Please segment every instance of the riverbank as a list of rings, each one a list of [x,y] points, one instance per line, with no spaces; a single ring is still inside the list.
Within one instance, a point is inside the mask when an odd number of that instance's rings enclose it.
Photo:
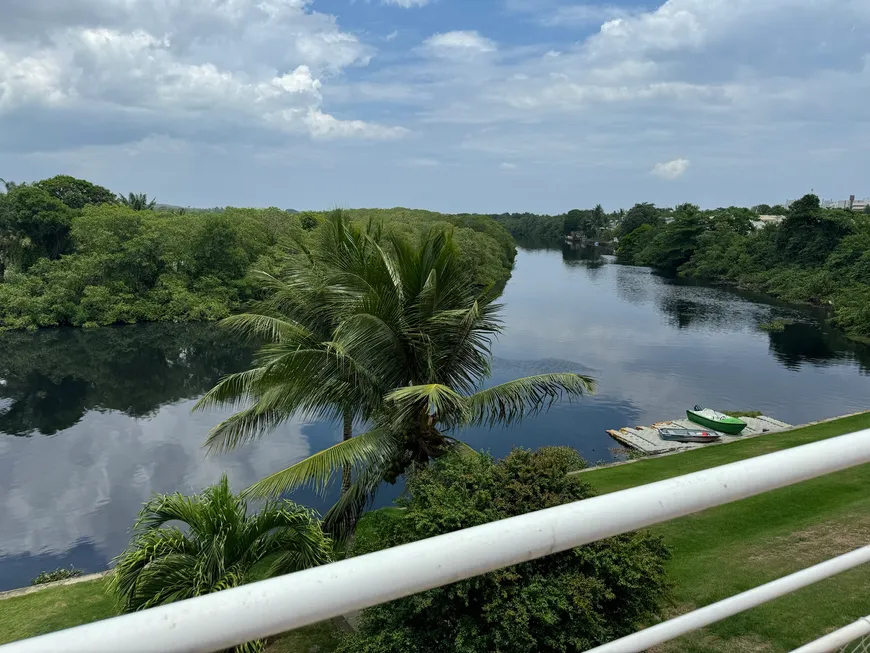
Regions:
[[[662,535],[674,555],[667,568],[674,585],[673,600],[667,611],[669,617],[684,613],[846,552],[866,543],[870,534],[870,464],[671,521],[652,529]],[[822,582],[685,637],[657,650],[708,653],[760,650],[770,653],[785,652],[870,612],[870,599],[864,590],[870,581],[870,567],[863,567]],[[870,427],[870,412],[719,446],[585,471],[584,478],[603,494],[825,439]],[[115,604],[105,590],[105,579],[46,589],[0,602],[1,643],[114,616]],[[321,653],[333,651],[339,634],[331,624],[320,624],[280,637],[270,644],[269,653],[307,653],[315,644]],[[368,520],[402,517],[400,511],[388,509],[368,514],[359,527],[365,531]]]

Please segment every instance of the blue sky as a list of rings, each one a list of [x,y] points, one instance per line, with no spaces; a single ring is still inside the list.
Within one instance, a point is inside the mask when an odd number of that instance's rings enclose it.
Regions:
[[[640,200],[669,206],[686,200],[705,206],[780,202],[813,190],[828,198],[870,195],[870,2],[862,0],[673,0],[663,3],[612,1],[600,3],[565,0],[40,0],[4,0],[0,28],[0,177],[26,181],[63,172],[85,177],[119,192],[146,192],[166,202],[197,206],[231,205],[306,208],[407,206],[454,212],[561,211],[601,203],[608,208],[627,207]]]

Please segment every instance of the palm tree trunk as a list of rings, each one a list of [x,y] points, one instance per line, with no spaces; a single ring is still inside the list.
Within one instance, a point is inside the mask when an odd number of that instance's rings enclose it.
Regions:
[[[343,417],[343,441],[346,441],[352,438],[353,419],[351,412],[345,409]],[[345,464],[342,469],[342,475],[341,494],[344,495],[350,488],[352,480],[352,469],[350,464]]]

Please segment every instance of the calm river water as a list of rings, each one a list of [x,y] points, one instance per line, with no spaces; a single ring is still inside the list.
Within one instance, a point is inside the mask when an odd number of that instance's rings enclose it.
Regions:
[[[89,572],[102,570],[127,543],[131,524],[142,503],[154,492],[194,492],[216,481],[224,470],[237,490],[341,438],[337,425],[291,423],[269,438],[226,456],[206,457],[201,447],[206,431],[227,413],[190,413],[196,399],[226,373],[245,368],[252,352],[227,339],[216,326],[156,324],[92,330],[61,329],[0,335],[0,590],[28,584],[40,571],[73,565]],[[604,430],[677,417],[689,406],[700,404],[722,409],[753,409],[795,424],[870,408],[870,351],[822,324],[819,314],[719,289],[682,284],[656,275],[647,269],[621,266],[593,251],[558,246],[550,249],[521,249],[503,298],[506,331],[496,344],[493,383],[543,371],[581,371],[599,380],[599,394],[571,405],[556,406],[547,414],[508,430],[475,429],[465,435],[470,444],[501,456],[514,446],[571,445],[591,461],[612,460],[614,443]],[[794,320],[783,333],[767,334],[758,325],[779,317]],[[297,498],[323,510],[325,499],[302,494]],[[391,487],[381,494],[381,504],[390,501],[400,489]]]

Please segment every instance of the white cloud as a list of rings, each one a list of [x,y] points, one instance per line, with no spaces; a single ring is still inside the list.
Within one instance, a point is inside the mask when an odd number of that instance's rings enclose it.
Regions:
[[[483,36],[478,31],[452,31],[445,33],[437,33],[427,39],[423,44],[426,50],[436,56],[447,57],[462,57],[484,53],[494,52],[498,49],[495,42]]]
[[[650,172],[651,174],[666,180],[675,180],[682,176],[687,170],[690,165],[690,160],[683,158],[679,158],[666,162],[656,163]]]
[[[503,170],[514,170],[518,168],[519,167],[515,164],[510,162],[502,162],[499,167]]]
[[[184,193],[183,203],[220,194],[226,201],[275,202],[286,195],[288,206],[401,204],[453,210],[566,210],[580,193],[617,206],[640,201],[769,202],[836,178],[831,197],[867,182],[859,176],[870,144],[861,111],[870,101],[869,3],[864,0],[659,0],[658,6],[613,0],[502,0],[506,11],[496,44],[485,14],[469,12],[460,24],[450,22],[448,2],[432,2],[426,10],[348,12],[341,21],[315,10],[324,3],[295,0],[10,0],[16,11],[4,11],[0,40],[0,168],[18,170],[22,180],[65,170],[99,170],[111,182],[135,175],[144,189],[162,197]],[[182,186],[146,153],[135,157],[135,173],[118,150],[152,137],[180,143],[191,171]],[[652,174],[637,177],[637,162],[665,162],[676,154],[691,162],[692,197],[685,197],[683,184],[665,184]],[[250,182],[229,191],[207,182],[204,168],[214,177],[230,166]],[[517,164],[531,186],[502,188],[501,161]],[[431,169],[405,162],[421,157],[443,162],[434,181]],[[49,159],[33,152],[57,147],[65,142],[70,156]],[[267,160],[285,164],[281,179],[294,178],[292,187],[275,183],[279,167],[256,167]],[[811,154],[841,143],[844,151],[827,155],[824,165]],[[422,34],[418,47],[404,45],[412,34]],[[225,148],[226,157],[209,156],[216,144]],[[523,26],[551,24],[546,34]],[[396,28],[402,35],[388,44],[385,37]],[[401,13],[402,25],[382,22]]]
[[[630,12],[623,8],[608,5],[590,4],[571,5],[559,6],[539,17],[540,24],[551,27],[576,27],[603,23],[612,20],[629,16]]]
[[[381,0],[381,4],[389,5],[393,5],[404,8],[422,7],[430,3],[433,0]]]
[[[115,139],[134,141],[151,132],[213,138],[243,138],[243,134],[271,130],[333,138],[393,139],[407,132],[404,128],[336,118],[323,110],[322,81],[349,66],[366,66],[372,53],[355,35],[339,30],[334,18],[309,10],[307,0],[234,0],[228,3],[203,0],[168,4],[160,0],[136,0],[117,5],[105,15],[117,24],[108,27],[98,15],[90,26],[71,16],[69,26],[20,19],[25,30],[0,42],[0,114],[24,116],[31,112],[52,110],[52,121],[80,122],[84,115],[106,127],[116,126]],[[108,0],[69,0],[94,8],[103,7]]]

